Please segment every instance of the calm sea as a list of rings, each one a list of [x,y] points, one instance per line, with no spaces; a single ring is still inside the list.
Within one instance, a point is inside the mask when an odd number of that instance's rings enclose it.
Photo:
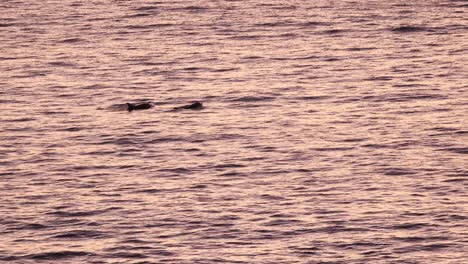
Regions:
[[[0,13],[0,262],[19,264],[44,263],[136,263],[210,264],[214,263],[277,264],[301,263],[314,264],[468,264],[468,0],[365,1],[193,0],[175,1],[123,0],[1,0]],[[125,103],[151,102],[153,109],[127,112]],[[201,110],[172,111],[173,107],[200,101],[206,106]]]

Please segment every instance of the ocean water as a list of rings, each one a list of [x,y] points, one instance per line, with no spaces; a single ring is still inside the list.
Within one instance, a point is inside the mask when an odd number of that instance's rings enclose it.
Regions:
[[[157,1],[5,0],[0,2],[0,245],[0,263],[172,263],[176,264],[249,263],[358,264],[362,263],[457,264],[468,262],[468,0],[344,1],[211,0]],[[153,109],[126,112],[126,102],[152,102]],[[172,108],[196,101],[202,101],[205,109],[176,111]]]

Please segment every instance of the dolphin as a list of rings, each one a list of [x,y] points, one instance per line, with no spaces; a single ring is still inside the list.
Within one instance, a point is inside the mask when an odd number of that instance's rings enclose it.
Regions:
[[[130,112],[134,110],[143,110],[152,108],[154,106],[150,103],[126,103],[127,107],[127,110]]]
[[[190,109],[193,110],[199,110],[203,108],[203,104],[200,102],[197,101],[189,105],[179,106],[181,107],[175,107],[174,110]]]

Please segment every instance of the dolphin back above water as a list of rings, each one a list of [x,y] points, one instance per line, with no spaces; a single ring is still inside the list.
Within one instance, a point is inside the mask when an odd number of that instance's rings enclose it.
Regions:
[[[203,108],[203,104],[200,102],[197,101],[189,105],[179,106],[181,107],[175,107],[174,110],[181,110],[186,109],[195,110],[199,110]]]
[[[150,103],[126,103],[127,107],[127,110],[130,112],[136,110],[143,110],[152,108],[154,106]]]

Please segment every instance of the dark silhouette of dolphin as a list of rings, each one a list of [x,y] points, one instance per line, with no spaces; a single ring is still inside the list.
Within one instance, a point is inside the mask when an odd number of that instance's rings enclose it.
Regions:
[[[200,102],[197,101],[189,105],[179,106],[181,107],[175,107],[174,110],[180,110],[185,109],[198,110],[203,108],[203,104]]]
[[[126,103],[127,107],[127,110],[130,112],[134,110],[143,110],[152,108],[154,106],[150,103]]]

